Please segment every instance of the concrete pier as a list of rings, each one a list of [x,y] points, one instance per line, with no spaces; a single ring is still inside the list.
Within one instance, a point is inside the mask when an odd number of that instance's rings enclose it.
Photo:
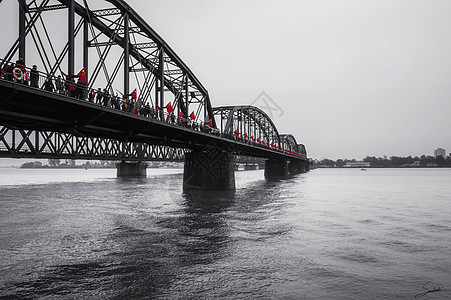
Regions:
[[[148,165],[147,163],[139,162],[128,162],[122,161],[121,163],[117,163],[116,165],[117,171],[117,177],[146,177],[146,169]]]
[[[235,190],[235,176],[234,172],[235,164],[232,153],[215,149],[210,149],[205,151],[198,150],[187,153],[185,155],[183,186],[185,190],[193,189],[214,190]]]
[[[309,171],[309,163],[304,161],[299,160],[281,159],[270,159],[265,161],[265,178],[270,180],[273,179],[286,179],[298,174],[303,173]]]
[[[284,179],[289,178],[290,174],[289,173],[289,160],[281,159],[270,159],[265,161],[265,178],[270,180],[273,179]]]

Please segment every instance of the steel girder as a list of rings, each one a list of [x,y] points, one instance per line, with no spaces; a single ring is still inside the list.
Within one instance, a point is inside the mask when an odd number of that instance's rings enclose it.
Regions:
[[[254,141],[264,142],[282,147],[280,136],[277,129],[271,119],[264,111],[257,107],[251,106],[224,106],[213,108],[213,111],[216,116],[220,118],[220,128],[223,133],[232,135],[243,136],[244,134]]]
[[[169,146],[142,144],[144,143],[126,142],[118,141],[113,139],[89,137],[82,137],[67,133],[16,129],[0,126],[0,157],[19,158],[27,158],[46,159],[51,158],[74,159],[101,160],[153,161],[183,161],[186,149],[167,147]]]
[[[296,152],[296,153],[300,153],[298,145],[294,136],[290,134],[284,134],[280,136],[281,139],[285,149]]]
[[[21,34],[1,63],[11,63],[12,58],[17,51],[25,52],[24,37],[32,37],[46,71],[45,76],[52,76],[65,60],[69,61],[69,73],[74,71],[74,48],[76,39],[80,42],[79,32],[83,32],[83,67],[88,67],[89,62],[93,63],[87,49],[91,47],[97,50],[98,57],[94,57],[96,65],[88,75],[88,85],[92,87],[97,84],[95,80],[98,74],[103,70],[105,74],[105,86],[109,91],[114,90],[114,80],[122,65],[124,69],[124,76],[142,74],[145,82],[138,82],[138,101],[149,102],[156,108],[163,108],[169,99],[174,101],[172,106],[176,114],[183,113],[185,118],[194,110],[196,123],[211,121],[214,128],[220,129],[211,131],[222,138],[233,140],[229,143],[250,155],[255,152],[247,151],[247,148],[260,151],[267,151],[255,148],[255,143],[250,143],[250,139],[264,141],[266,145],[276,146],[291,151],[298,149],[294,138],[282,138],[269,116],[258,108],[250,106],[229,106],[212,108],[208,92],[185,64],[155,31],[123,0],[18,0],[22,8],[21,15],[26,14],[26,27],[22,25]],[[49,34],[45,28],[43,18],[47,10],[64,9],[68,10],[68,22],[73,30],[61,52],[56,51],[52,45]],[[49,153],[36,151],[36,147],[30,147],[30,138],[23,137],[23,145],[29,146],[20,155],[33,151],[39,155]],[[122,57],[115,60],[111,57],[110,50],[114,45],[123,49]],[[111,141],[104,138],[90,138],[95,149],[103,141]],[[109,65],[116,63],[114,71],[108,75],[106,61]],[[47,37],[51,47],[46,49],[41,41]],[[33,135],[28,131],[18,131],[17,136]],[[128,93],[128,79],[124,79],[124,92]],[[66,133],[53,133],[68,141]],[[94,156],[96,160],[105,153],[99,150]],[[172,93],[172,98],[164,100],[166,91]],[[165,120],[162,112],[158,121],[168,121],[169,117]],[[109,7],[98,9],[103,3],[108,3]],[[89,8],[88,2],[96,6],[94,11]],[[113,149],[118,149],[113,142],[108,142]],[[220,128],[216,123],[218,115],[220,119]],[[152,154],[149,150],[149,158],[158,157]],[[16,155],[14,151],[10,151],[5,147],[11,155]],[[265,157],[266,153],[259,153],[259,157]],[[270,150],[279,153],[280,148]],[[57,151],[52,151],[52,155],[59,155]],[[248,140],[243,139],[244,134],[248,135]],[[111,157],[119,155],[106,153]],[[70,152],[76,156],[79,152]],[[244,143],[237,147],[236,143]],[[43,25],[37,28],[38,23]]]
[[[307,157],[307,153],[306,148],[303,144],[298,144],[298,148],[299,152],[297,152],[305,157]]]
[[[164,83],[157,88],[161,95],[166,87],[174,96],[174,100],[173,107],[176,111],[180,111],[187,115],[189,114],[189,104],[193,103],[197,103],[201,105],[204,111],[203,116],[197,113],[195,117],[205,121],[213,119],[213,127],[216,127],[213,116],[212,108],[208,92],[194,74],[175,52],[169,46],[143,19],[133,8],[124,1],[120,0],[107,0],[129,18],[134,24],[133,30],[139,32],[141,37],[147,39],[147,45],[155,44],[159,47],[156,51],[149,53],[142,50],[146,49],[141,47],[142,42],[133,44],[130,40],[127,46],[124,42],[125,38],[119,34],[124,34],[123,28],[118,28],[114,30],[102,19],[97,16],[100,13],[97,11],[95,16],[86,5],[75,4],[75,12],[83,18],[88,19],[100,31],[109,37],[113,37],[113,42],[125,49],[129,47],[129,54],[140,64]],[[203,98],[191,97],[193,91],[197,95],[201,94]],[[175,76],[170,72],[166,71],[175,71],[184,76]],[[59,0],[60,3],[67,4],[70,0]],[[159,106],[163,108],[164,104],[161,96]],[[86,0],[83,4],[87,4]]]
[[[128,85],[124,83],[124,89],[118,87],[114,82],[120,65],[124,66],[124,77],[129,75],[138,81],[137,85],[139,103],[149,103],[155,107],[165,107],[167,102],[172,102],[172,107],[177,115],[181,112],[186,116],[193,112],[197,121],[207,122],[211,120],[216,129],[216,125],[208,92],[194,74],[175,52],[125,1],[117,0],[94,1],[90,0],[51,0],[37,0],[31,1],[21,0],[27,17],[26,28],[6,56],[2,63],[9,62],[21,46],[24,50],[24,38],[32,35],[37,50],[41,56],[42,64],[52,77],[59,68],[66,70],[61,64],[68,57],[69,75],[75,75],[74,62],[73,49],[74,41],[80,31],[80,25],[84,22],[86,28],[84,32],[85,38],[83,45],[84,53],[88,53],[87,47],[96,47],[98,56],[91,57],[97,62],[95,68],[87,72],[89,87],[103,86],[113,93],[117,90],[121,90],[128,95],[135,86],[125,91]],[[79,20],[76,31],[73,27],[69,32],[73,31],[74,35],[69,34],[67,43],[60,53],[55,49],[51,40],[52,34],[48,34],[47,30],[44,25],[46,11],[67,8],[69,12],[68,20],[74,20],[70,13],[72,8]],[[120,46],[130,57],[113,58],[110,50],[111,46]],[[108,59],[109,66],[116,61],[116,68],[108,73],[105,63]],[[87,70],[89,65],[94,63],[85,56],[83,65]],[[102,70],[105,74],[105,78],[100,78],[97,84],[94,80]],[[73,26],[78,22],[71,21],[68,25]],[[89,4],[97,7],[91,11]],[[49,40],[47,45],[42,41]],[[164,95],[169,91],[172,95]],[[106,6],[99,10],[99,6]]]

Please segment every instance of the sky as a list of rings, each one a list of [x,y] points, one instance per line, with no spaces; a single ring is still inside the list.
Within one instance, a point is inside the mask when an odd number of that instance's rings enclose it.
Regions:
[[[132,0],[127,1],[167,43],[189,67],[209,92],[213,106],[253,104],[267,110],[272,116],[279,133],[292,133],[298,142],[306,146],[309,157],[320,159],[326,157],[331,159],[346,158],[362,159],[367,156],[410,156],[433,155],[433,150],[439,147],[451,152],[451,118],[447,116],[451,110],[451,17],[451,0],[429,0],[273,0],[192,0],[188,1],[162,0]],[[17,15],[1,12],[7,0],[0,4],[0,16],[5,24],[16,24]],[[9,47],[2,43],[0,53],[2,58]]]

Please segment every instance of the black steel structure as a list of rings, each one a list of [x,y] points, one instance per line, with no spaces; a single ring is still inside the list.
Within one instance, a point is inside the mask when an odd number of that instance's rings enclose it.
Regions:
[[[199,172],[210,173],[212,168],[228,170],[235,155],[265,158],[270,160],[267,177],[277,173],[284,174],[308,171],[308,161],[305,149],[291,134],[280,134],[269,116],[259,108],[248,106],[213,107],[208,92],[189,68],[155,31],[123,0],[90,1],[86,0],[18,0],[19,24],[19,35],[0,62],[0,157],[17,157],[126,160],[131,161],[162,160],[185,160],[185,173],[189,173],[187,181]],[[56,21],[66,20],[67,32],[62,38],[51,24]],[[195,162],[208,160],[200,172]],[[29,68],[28,64],[39,64],[39,70]]]
[[[0,157],[49,159],[50,158],[73,159],[100,160],[152,161],[183,161],[186,149],[157,145],[152,145],[141,143],[128,142],[105,138],[76,136],[72,134],[68,133],[49,131],[39,131],[28,129],[12,129],[5,126],[0,126]]]

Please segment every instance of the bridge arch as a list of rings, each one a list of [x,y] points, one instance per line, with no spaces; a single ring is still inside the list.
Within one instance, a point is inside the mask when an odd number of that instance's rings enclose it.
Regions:
[[[299,153],[299,150],[298,145],[294,136],[290,134],[282,134],[281,136],[282,142],[284,146],[284,149],[286,149],[290,151],[295,151],[293,152]]]
[[[188,67],[154,30],[123,0],[19,0],[19,36],[4,58],[0,60],[0,100],[2,107],[0,114],[0,136],[12,130],[11,141],[5,142],[5,147],[11,150],[4,155],[16,155],[15,149],[22,149],[21,155],[26,156],[40,155],[74,157],[94,157],[104,159],[108,156],[125,160],[139,160],[173,157],[182,154],[173,149],[184,149],[187,185],[199,188],[234,188],[233,163],[234,154],[266,158],[265,178],[284,177],[308,170],[308,159],[297,152],[306,151],[291,134],[281,135],[270,117],[260,109],[249,105],[212,107],[208,92]],[[45,25],[55,17],[45,19],[48,11],[63,10],[64,14],[59,15],[59,24],[67,16],[68,32],[55,34]],[[30,72],[30,79],[11,78],[9,69],[13,66],[20,66],[22,71]],[[20,59],[14,63],[13,58],[17,53],[24,58],[26,53],[33,53],[28,60]],[[30,71],[25,63],[40,64],[40,71]],[[22,139],[16,148],[16,134],[20,134]],[[94,103],[94,88],[104,89],[98,92]],[[42,146],[41,139],[49,146],[49,150]],[[60,71],[65,80],[55,77]],[[53,88],[52,83],[59,83],[60,88]],[[34,47],[33,51],[25,51],[28,46]],[[119,101],[115,91],[123,95]],[[81,55],[75,55],[76,46]],[[106,152],[112,149],[117,152]]]
[[[298,144],[298,148],[299,152],[298,153],[305,157],[307,157],[307,153],[306,148],[304,145],[305,144]]]
[[[253,141],[282,147],[282,145],[279,133],[276,127],[271,119],[264,111],[257,107],[251,106],[223,106],[219,107],[214,107],[213,110],[214,115],[219,119],[219,123],[218,127],[224,135],[229,135],[237,137],[245,137]]]
[[[31,63],[40,65],[48,76],[57,76],[61,68],[69,76],[77,75],[78,70],[84,68],[87,76],[87,89],[102,87],[112,94],[120,93],[128,96],[136,87],[138,104],[143,107],[147,102],[159,114],[161,119],[166,119],[164,110],[171,101],[171,113],[177,117],[182,115],[187,116],[193,114],[197,122],[213,122],[212,127],[216,127],[208,92],[191,70],[158,33],[124,0],[106,0],[102,1],[78,0],[39,0],[33,1],[19,0],[19,36],[0,63],[0,69],[14,58],[21,56],[25,58],[26,48],[39,55],[40,63],[35,60]],[[59,29],[52,31],[50,16],[53,11],[67,10],[68,34],[61,36]],[[75,56],[75,47],[82,49],[82,60]],[[36,33],[46,31],[36,39]],[[68,40],[62,48],[61,40]],[[120,48],[119,52],[112,48]]]

